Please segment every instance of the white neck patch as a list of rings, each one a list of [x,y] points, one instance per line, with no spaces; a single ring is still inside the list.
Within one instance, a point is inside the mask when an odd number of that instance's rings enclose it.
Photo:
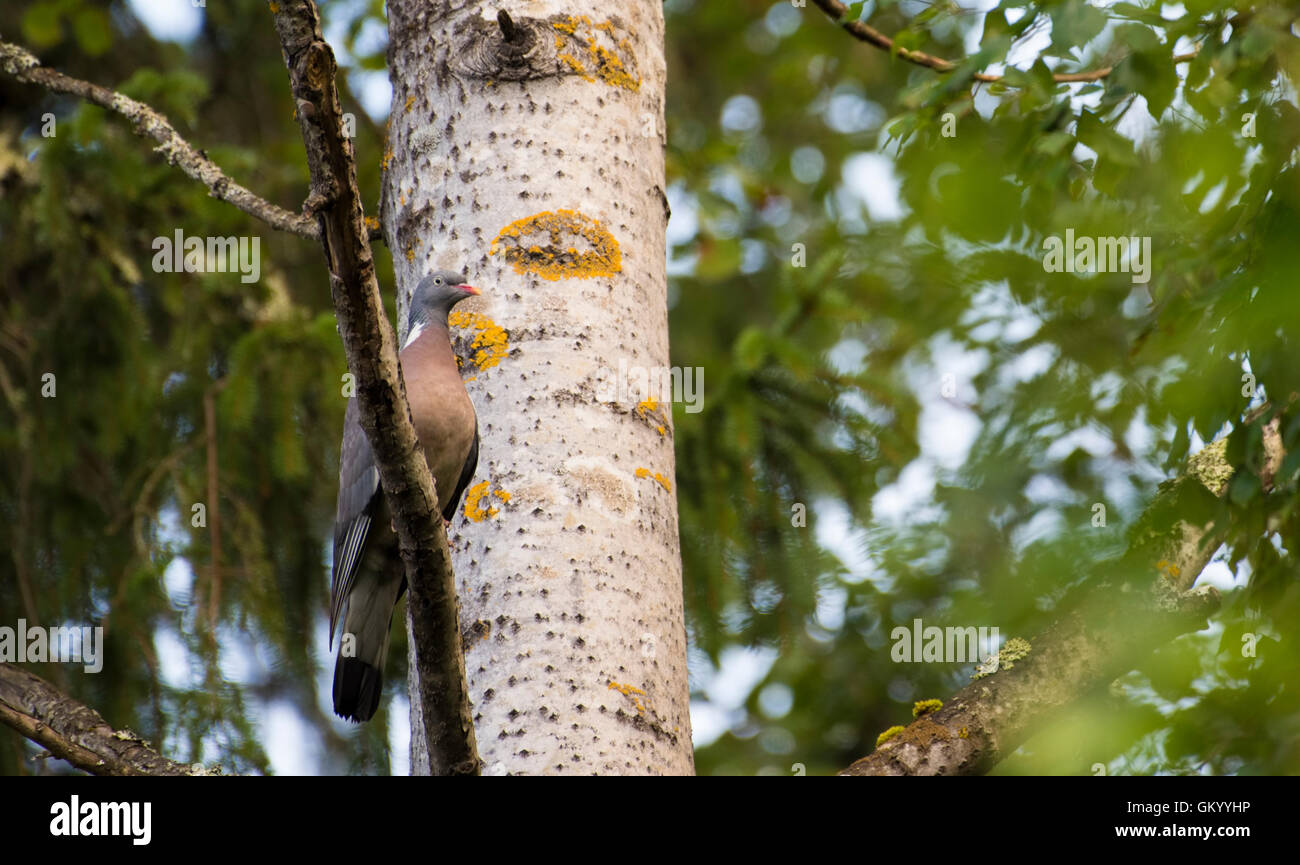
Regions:
[[[423,322],[419,322],[409,331],[405,342],[402,347],[403,350],[411,345],[423,333],[425,326]]]

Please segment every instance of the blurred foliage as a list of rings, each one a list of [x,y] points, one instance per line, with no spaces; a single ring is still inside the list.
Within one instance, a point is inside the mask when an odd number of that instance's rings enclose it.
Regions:
[[[232,771],[269,771],[264,714],[283,703],[319,733],[321,771],[388,770],[386,723],[350,728],[333,720],[328,705],[328,675],[312,645],[325,615],[345,363],[337,336],[322,258],[316,245],[269,231],[168,166],[118,116],[0,76],[0,428],[0,511],[5,525],[0,572],[0,620],[105,625],[106,662],[95,676],[65,664],[37,668],[120,726],[130,726],[178,760],[220,760]],[[262,2],[209,3],[195,39],[184,46],[152,39],[126,3],[43,2],[0,8],[0,34],[21,35],[45,64],[145,101],[167,114],[178,130],[240,182],[282,207],[297,211],[309,179],[280,51]],[[262,255],[261,280],[247,285],[231,274],[153,273],[153,239],[185,236],[259,237]],[[356,144],[360,153],[379,153],[381,129],[360,110],[342,83],[345,109],[358,117]],[[33,771],[29,747],[6,732],[0,752],[0,773]],[[371,201],[378,199],[378,158],[361,161],[360,180]],[[207,472],[209,434],[219,459],[217,502],[211,500]],[[215,594],[212,534],[214,511],[222,528]],[[405,644],[394,645],[394,681],[404,679]],[[41,398],[42,375],[55,373],[56,399]],[[192,503],[205,503],[208,526],[192,526]],[[41,135],[46,112],[55,116],[55,136]],[[215,426],[209,431],[203,404],[213,399]],[[380,254],[381,278],[391,285],[391,268]]]
[[[1157,4],[1004,3],[983,14],[947,2],[854,4],[867,21],[909,48],[968,62],[945,76],[852,40],[817,9],[765,2],[722,4],[668,0],[669,166],[673,204],[690,224],[670,233],[674,269],[673,360],[709,370],[704,412],[677,416],[682,534],[700,702],[718,739],[696,750],[701,773],[831,773],[872,750],[879,731],[909,720],[912,700],[948,696],[968,682],[972,664],[894,664],[889,655],[897,625],[998,626],[1004,639],[1047,627],[1071,589],[1112,568],[1159,483],[1175,474],[1191,446],[1231,430],[1228,457],[1239,473],[1213,517],[1228,533],[1219,555],[1237,579],[1211,629],[1176,641],[1101,696],[1088,699],[998,767],[998,772],[1090,773],[1101,762],[1113,772],[1300,772],[1300,695],[1286,638],[1300,617],[1296,563],[1300,366],[1295,337],[1300,298],[1294,289],[1300,123],[1294,86],[1300,67],[1296,4],[1191,3],[1175,14]],[[1151,237],[1151,281],[1139,285],[1130,274],[1046,273],[1043,239],[1075,235]],[[1291,454],[1267,495],[1253,473],[1263,463],[1259,424],[1241,426],[1242,413],[1269,400]],[[757,664],[761,675],[742,701],[715,683]],[[1050,75],[1114,66],[1103,81],[1058,85]],[[737,644],[767,647],[745,665],[726,649]],[[1006,71],[1003,83],[973,83],[973,71]],[[1255,658],[1242,658],[1242,633],[1260,635]],[[807,505],[808,528],[791,525],[794,504]],[[1107,506],[1106,528],[1092,527],[1093,503]]]
[[[855,41],[810,4],[667,0],[672,363],[707,371],[703,412],[675,412],[681,532],[701,773],[831,773],[873,749],[878,732],[909,720],[912,700],[948,696],[968,682],[972,664],[894,664],[891,633],[899,625],[998,626],[1003,637],[1033,635],[1123,552],[1140,516],[1191,450],[1227,431],[1235,476],[1212,516],[1227,535],[1214,569],[1233,583],[1211,628],[1170,643],[1104,693],[1089,695],[998,767],[998,773],[1222,773],[1300,773],[1300,702],[1290,640],[1300,617],[1296,556],[1300,426],[1294,244],[1300,232],[1297,5],[1192,1],[1177,7],[1070,0],[972,10],[944,0],[850,4],[901,45],[963,62],[944,75]],[[90,677],[69,666],[37,671],[179,759],[220,760],[235,771],[270,771],[267,713],[287,706],[316,738],[302,748],[315,771],[388,771],[386,712],[357,729],[329,717],[329,657],[314,641],[323,628],[343,371],[319,250],[296,238],[275,235],[175,172],[114,116],[0,76],[0,516],[0,620],[108,623],[105,671]],[[207,4],[200,33],[188,44],[155,41],[123,1],[38,0],[0,9],[0,30],[58,69],[150,101],[242,183],[291,210],[306,192],[306,171],[279,50],[260,1]],[[345,109],[356,113],[361,187],[376,202],[383,119],[366,117],[345,87],[385,68],[381,0],[322,3],[344,69]],[[153,274],[150,242],[180,228],[188,234],[261,236],[264,273],[255,286],[220,275]],[[1122,273],[1047,273],[1044,238],[1075,235],[1151,237],[1150,282]],[[208,501],[206,397],[215,407],[222,545],[215,595],[210,531],[190,526],[190,504]],[[1267,402],[1290,454],[1265,493],[1260,428],[1241,419]],[[34,771],[29,745],[0,732],[0,773]],[[1051,73],[1110,67],[1103,81],[1056,84]],[[397,629],[389,692],[403,688],[406,651]],[[41,399],[41,374],[53,370],[60,399]],[[57,115],[58,137],[41,137],[43,113]],[[1006,71],[1002,83],[973,82],[974,71]],[[1092,526],[1094,503],[1106,505],[1106,527]]]

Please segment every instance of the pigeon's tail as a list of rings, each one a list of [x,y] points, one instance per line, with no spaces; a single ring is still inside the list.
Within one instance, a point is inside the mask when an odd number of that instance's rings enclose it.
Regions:
[[[351,721],[361,722],[370,720],[377,709],[382,691],[382,673],[380,668],[356,658],[347,658],[340,656],[336,662],[333,689],[334,710],[337,715]]]
[[[388,650],[391,621],[402,581],[395,580],[385,585],[370,584],[355,587],[350,595],[333,678],[333,700],[335,713],[341,717],[358,722],[369,721],[377,710],[382,694],[382,674]]]

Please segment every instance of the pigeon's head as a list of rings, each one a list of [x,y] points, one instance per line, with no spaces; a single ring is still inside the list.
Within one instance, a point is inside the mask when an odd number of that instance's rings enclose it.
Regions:
[[[479,289],[467,283],[464,275],[453,271],[439,270],[429,274],[420,281],[412,296],[408,316],[410,329],[414,329],[417,325],[429,323],[439,323],[445,326],[450,311],[458,303],[466,298],[480,294]]]

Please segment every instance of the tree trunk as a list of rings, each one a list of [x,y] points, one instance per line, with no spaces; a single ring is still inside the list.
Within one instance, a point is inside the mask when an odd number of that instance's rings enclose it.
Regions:
[[[665,82],[662,10],[657,2],[626,0],[595,5],[553,0],[526,4],[512,19],[478,3],[389,0],[389,65],[394,88],[381,215],[398,274],[400,313],[419,276],[437,267],[463,270],[484,295],[459,306],[452,331],[482,435],[478,470],[451,531],[473,717],[486,774],[677,774],[693,772],[680,557],[675,496],[671,405],[610,392],[621,363],[632,369],[667,368],[663,98]],[[412,774],[428,773],[418,700],[412,700]]]

